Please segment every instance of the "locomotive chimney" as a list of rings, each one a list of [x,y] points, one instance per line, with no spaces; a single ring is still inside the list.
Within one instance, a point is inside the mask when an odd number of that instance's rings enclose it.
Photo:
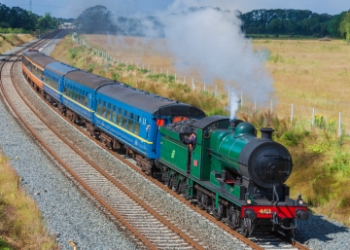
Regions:
[[[275,131],[271,128],[261,128],[260,130],[262,134],[261,138],[270,139],[272,139],[272,133]]]

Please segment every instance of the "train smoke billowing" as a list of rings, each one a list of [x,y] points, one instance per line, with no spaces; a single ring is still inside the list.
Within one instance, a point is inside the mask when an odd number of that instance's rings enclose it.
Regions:
[[[166,10],[151,17],[136,11],[134,17],[129,20],[118,17],[118,12],[114,14],[117,34],[124,35],[145,36],[134,44],[127,43],[123,36],[109,39],[109,44],[124,44],[137,49],[140,53],[147,52],[146,46],[153,37],[165,36],[167,47],[157,46],[159,51],[169,51],[173,54],[174,62],[177,72],[187,75],[189,70],[198,69],[202,82],[208,84],[220,79],[225,83],[230,102],[231,117],[234,117],[238,107],[238,97],[242,92],[244,97],[251,102],[261,106],[265,104],[270,100],[273,90],[273,80],[264,66],[263,54],[255,52],[250,39],[246,39],[241,30],[241,21],[237,16],[236,7],[231,0],[194,0],[190,1],[182,0],[175,0]],[[134,1],[132,7],[139,6],[142,2]]]
[[[219,79],[223,80],[231,97],[230,102],[231,117],[234,117],[238,106],[238,100],[237,93],[242,92],[252,102],[256,102],[257,105],[262,105],[268,102],[271,96],[273,89],[273,81],[263,64],[263,60],[259,54],[254,52],[251,40],[245,38],[245,36],[241,31],[241,21],[237,16],[237,11],[226,11],[216,8],[218,5],[218,1],[204,1],[209,4],[215,4],[208,7],[202,7],[203,1],[192,1],[190,2],[182,0],[177,0],[169,7],[167,12],[159,15],[160,20],[164,26],[164,31],[169,49],[174,55],[175,65],[178,70],[186,71],[189,65],[198,68],[202,77],[202,81],[207,83]],[[219,1],[224,4],[224,8],[229,8],[229,1]],[[236,95],[230,90],[235,90]]]

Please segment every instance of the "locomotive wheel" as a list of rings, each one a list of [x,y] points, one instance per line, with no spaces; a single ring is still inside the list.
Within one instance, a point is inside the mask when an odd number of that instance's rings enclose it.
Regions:
[[[216,210],[214,207],[213,211],[213,215],[216,220],[220,221],[222,219],[224,212],[224,208],[223,204],[219,203],[218,207]],[[213,203],[214,205],[214,200]]]
[[[178,195],[179,194],[185,194],[186,188],[186,181],[183,179],[181,179],[178,183],[178,187],[176,191]]]
[[[207,195],[201,192],[200,193],[200,197],[197,196],[198,206],[200,209],[205,210],[208,208],[208,200],[209,200]]]
[[[174,178],[172,188],[172,190],[178,194],[180,193],[179,190],[180,190],[179,185],[180,187],[180,181],[177,180],[177,178]]]
[[[228,224],[230,228],[235,230],[235,229],[239,228],[240,224],[240,211],[235,209],[233,206],[230,206],[229,210],[227,214]]]
[[[196,195],[197,201],[197,205],[201,210],[202,208],[202,202],[201,204],[202,198],[202,192],[198,191],[197,191]]]
[[[252,232],[252,223],[251,219],[247,218],[243,218],[241,224],[241,234],[245,237],[250,237],[250,236]]]

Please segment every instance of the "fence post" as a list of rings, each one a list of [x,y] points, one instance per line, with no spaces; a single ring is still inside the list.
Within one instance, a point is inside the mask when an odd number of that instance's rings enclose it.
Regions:
[[[215,97],[217,97],[217,83],[215,86]]]
[[[240,104],[242,105],[240,105],[242,108],[243,104],[243,93],[241,91],[241,100]]]
[[[273,110],[273,101],[271,99],[270,107],[270,111],[272,114]]]
[[[192,89],[195,89],[194,77],[193,79],[192,77]]]
[[[339,115],[339,119],[338,130],[338,136],[340,137],[342,134],[342,114],[340,111]]]
[[[257,110],[257,106],[256,99],[255,97],[254,104],[254,110],[256,111]]]
[[[186,84],[186,76],[184,76],[183,84]]]
[[[291,122],[293,122],[294,112],[294,104],[291,104]]]
[[[312,127],[314,127],[315,119],[315,108],[312,108]]]

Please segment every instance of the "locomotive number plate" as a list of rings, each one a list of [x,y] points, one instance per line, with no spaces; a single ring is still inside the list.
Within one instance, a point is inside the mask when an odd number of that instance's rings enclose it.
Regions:
[[[260,209],[258,212],[261,214],[272,214],[272,213],[271,209]]]

